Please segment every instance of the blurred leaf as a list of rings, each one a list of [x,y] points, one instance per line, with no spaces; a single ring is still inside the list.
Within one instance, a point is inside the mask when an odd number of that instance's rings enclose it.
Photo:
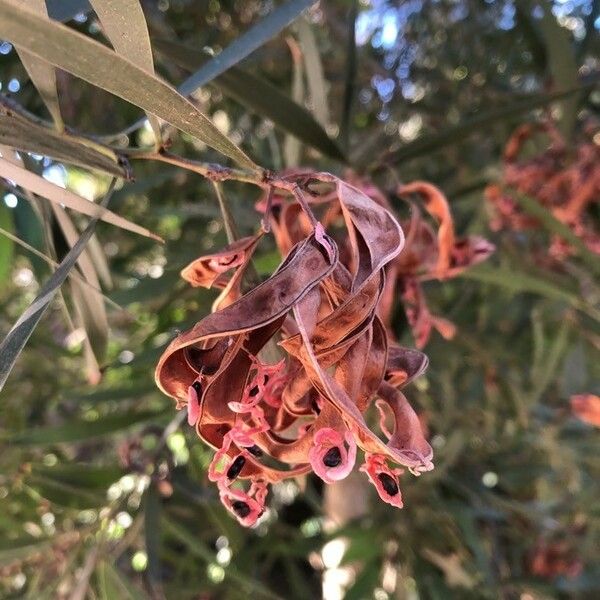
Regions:
[[[569,397],[580,392],[585,389],[588,384],[589,374],[586,362],[586,356],[583,343],[580,339],[570,350],[566,355],[563,366],[562,375],[560,379],[561,383],[561,394],[565,397]]]
[[[539,23],[542,36],[546,50],[547,64],[551,76],[554,90],[563,91],[575,88],[578,82],[578,67],[575,57],[575,50],[571,41],[571,34],[566,28],[559,25],[551,10],[551,4],[541,4],[543,15]],[[561,102],[561,109],[562,113],[559,121],[561,130],[566,137],[570,136],[575,126],[577,118],[577,108],[582,94],[577,94]]]
[[[46,255],[0,226],[0,247],[2,237],[6,238],[25,249],[33,255],[32,262],[37,258],[41,259],[42,261],[55,268],[58,268],[58,263]],[[73,269],[68,276],[71,279],[75,279],[84,286],[90,287],[96,292],[101,291],[96,288],[94,288]],[[111,304],[116,310],[125,310],[115,302],[100,292],[100,294],[105,302]],[[0,207],[0,213],[2,212]]]
[[[380,539],[373,536],[377,533],[367,530],[355,531],[349,539],[349,545],[342,558],[341,565],[348,565],[357,561],[370,562],[375,562],[383,556],[384,550]]]
[[[148,558],[147,573],[150,584],[155,593],[160,589],[161,581],[161,562],[160,558],[161,546],[161,515],[162,511],[161,498],[154,482],[152,482],[147,489],[144,495],[144,536],[146,553]]]
[[[498,122],[510,120],[564,98],[571,96],[596,85],[597,80],[584,85],[566,90],[543,94],[536,94],[525,99],[521,98],[509,105],[478,114],[467,119],[458,124],[447,128],[438,133],[423,136],[406,144],[399,149],[388,152],[372,166],[377,167],[382,164],[397,164],[429,153],[459,142],[474,133],[484,131],[490,126]]]
[[[64,127],[61,114],[56,85],[56,80],[55,69],[48,63],[42,59],[35,56],[24,50],[17,47],[17,51],[26,70],[32,82],[38,91],[52,118],[58,131],[62,131]],[[42,16],[47,16],[46,4],[45,0],[30,0],[28,5],[37,13]]]
[[[103,297],[100,291],[100,282],[87,248],[82,251],[77,263],[85,280],[91,285],[85,286],[78,280],[71,279],[72,299],[78,319],[85,332],[95,359],[95,365],[87,365],[91,374],[98,369],[97,363],[104,360],[107,346],[109,325]],[[64,235],[68,245],[71,248],[76,244],[79,234],[74,224],[63,208],[57,205],[52,204],[53,212]]]
[[[139,0],[91,0],[92,7],[99,18],[105,33],[117,53],[128,59],[133,63],[149,73],[154,75],[154,67],[151,44],[145,18]],[[148,113],[148,118],[156,139],[157,146],[161,146],[161,132],[159,120],[152,114]]]
[[[99,563],[96,571],[100,592],[100,598],[103,600],[143,600],[147,596],[140,590],[129,580],[114,566],[107,561],[103,561]]]
[[[240,36],[219,54],[188,78],[178,87],[178,91],[185,96],[189,95],[238,63],[276,35],[300,15],[303,10],[314,4],[316,0],[289,0],[277,8],[266,17],[254,25],[246,32]]]
[[[36,552],[41,552],[51,547],[53,543],[53,539],[34,539],[30,537],[28,538],[2,540],[0,543],[0,563],[10,563],[14,561],[23,559]]]
[[[113,175],[128,179],[130,175],[124,159],[116,154],[114,150],[90,139],[83,137],[68,129],[64,131],[59,132],[37,117],[29,113],[12,100],[0,94],[0,143],[22,151],[48,156],[64,162],[103,171]]]
[[[277,251],[273,251],[264,253],[259,256],[254,260],[254,264],[257,270],[260,275],[267,275],[271,273],[280,265],[281,259]]]
[[[380,560],[370,560],[360,568],[360,570],[353,583],[344,596],[344,600],[362,600],[372,597],[372,591],[377,587],[380,580]]]
[[[237,67],[231,67],[228,71],[215,78],[211,83],[227,95],[261,116],[271,119],[275,124],[326,155],[339,160],[345,160],[340,150],[310,113],[281,92],[268,81]],[[153,46],[182,67],[191,70],[206,58],[202,52],[183,45],[165,40],[156,40]]]
[[[39,252],[44,243],[43,229],[30,202],[24,201],[19,203],[13,210],[13,215],[16,235],[26,243],[37,250]],[[49,271],[47,267],[47,261],[36,256],[30,258],[34,272],[38,279],[44,279]]]
[[[292,97],[295,103],[301,106],[303,104],[305,96],[304,81],[304,71],[302,61],[301,51],[295,39],[291,36],[286,39],[292,58],[292,85],[291,89]],[[300,163],[300,159],[302,146],[298,138],[292,135],[286,135],[284,139],[283,152],[286,167],[297,167]]]
[[[541,362],[540,370],[532,370],[532,389],[528,400],[530,405],[537,404],[545,391],[550,384],[556,377],[560,362],[563,358],[566,351],[569,339],[570,323],[569,319],[562,319],[561,323],[552,343],[545,354]]]
[[[421,553],[424,558],[440,569],[443,573],[448,587],[452,588],[459,587],[467,589],[472,589],[475,585],[474,578],[466,571],[462,565],[463,559],[457,554],[442,554],[435,551],[430,548],[424,548]]]
[[[188,548],[191,553],[208,563],[212,563],[215,559],[215,552],[209,548],[196,536],[170,519],[163,518],[164,529]],[[282,600],[281,596],[277,595],[266,588],[261,582],[243,574],[230,564],[227,568],[227,577],[239,584],[245,591],[254,593],[258,598],[266,598],[274,600]]]
[[[31,172],[11,163],[0,157],[0,176],[9,180],[29,191],[56,204],[71,208],[81,213],[135,233],[160,241],[161,238],[142,227],[98,205]]]
[[[86,372],[89,383],[98,384],[101,378],[100,364],[104,362],[107,350],[109,330],[107,314],[102,295],[91,288],[82,284],[77,280],[71,278],[70,285],[72,303],[74,307],[75,321],[76,325],[82,328],[85,333],[84,348],[84,356],[86,364]]]
[[[12,271],[13,265],[12,261],[14,253],[14,244],[12,240],[4,235],[0,231],[0,286],[5,284]],[[0,228],[12,234],[14,231],[14,226],[12,210],[8,208],[4,202],[0,201]]]
[[[0,344],[0,391],[1,391],[18,357],[53,298],[73,267],[95,229],[98,218],[93,218],[88,225],[77,242],[67,254],[57,269],[42,287],[33,302],[21,316]],[[112,189],[112,185],[100,206],[104,208],[109,200]],[[25,171],[4,161],[2,162],[21,171]]]
[[[108,502],[105,489],[91,490],[82,489],[75,485],[54,480],[49,477],[43,477],[32,475],[26,479],[26,483],[32,487],[36,493],[56,505],[67,508],[79,509],[98,508],[106,505]]]
[[[84,441],[127,429],[135,425],[151,421],[159,421],[172,414],[172,409],[157,411],[132,411],[124,413],[112,414],[88,421],[81,421],[71,420],[66,424],[57,426],[33,429],[7,436],[11,443],[27,445],[50,444]]]
[[[349,140],[350,125],[356,85],[357,67],[356,25],[358,10],[358,0],[351,0],[351,4],[348,16],[347,37],[347,52],[343,101],[342,114],[340,120],[340,138],[342,147],[347,148]]]
[[[93,464],[85,463],[62,463],[51,467],[39,465],[32,465],[32,474],[46,478],[50,478],[56,481],[70,485],[75,485],[83,488],[104,490],[112,484],[120,479],[126,472],[123,468],[116,466],[97,466]]]
[[[102,282],[105,287],[109,289],[113,287],[112,277],[104,249],[98,240],[98,236],[94,234],[90,239],[86,248],[86,252],[89,253],[91,259],[95,270],[98,277]],[[114,201],[114,194],[113,196],[113,203]]]
[[[252,170],[258,169],[254,162],[224,135],[192,104],[167,84],[98,42],[54,21],[40,17],[13,0],[0,0],[0,37],[22,47],[62,69],[122,98],[163,119],[184,132],[196,138],[236,161],[242,166]]]
[[[596,274],[600,274],[600,257],[588,248],[584,242],[566,225],[557,219],[548,209],[541,205],[538,201],[531,197],[519,194],[515,196],[519,204],[524,211],[538,219],[545,228],[550,232],[562,238],[575,248],[583,262]]]
[[[297,21],[297,26],[300,44],[302,50],[307,78],[311,110],[322,127],[326,128],[330,120],[326,85],[321,58],[314,32],[310,24],[306,18],[302,18]]]
[[[569,290],[564,289],[560,287],[554,282],[510,268],[501,268],[484,265],[479,265],[460,274],[461,277],[478,281],[485,283],[489,283],[503,287],[516,293],[522,293],[527,292],[539,294],[548,298],[557,300],[561,300],[577,308],[582,309],[582,304],[581,299],[575,294]]]

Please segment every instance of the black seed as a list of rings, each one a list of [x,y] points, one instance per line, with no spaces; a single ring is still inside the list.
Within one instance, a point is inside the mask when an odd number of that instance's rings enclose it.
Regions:
[[[323,457],[323,462],[326,466],[331,468],[336,467],[340,465],[342,461],[340,450],[338,447],[331,447]]]
[[[259,387],[255,385],[251,388],[249,393],[250,397],[253,397],[257,395],[259,391]]]
[[[199,381],[194,381],[191,386],[196,392],[199,400],[201,398],[202,394],[202,387]]]
[[[238,500],[232,502],[232,508],[235,513],[242,518],[247,517],[250,513],[250,508],[246,502]]]
[[[233,462],[227,471],[227,478],[231,480],[235,479],[239,474],[243,468],[245,464],[246,460],[244,456],[239,455]]]
[[[252,445],[254,446],[248,447],[245,449],[251,454],[256,457],[260,457],[263,456],[263,451],[256,445]]]
[[[394,496],[398,494],[399,490],[397,483],[393,477],[386,473],[379,473],[377,476],[387,494],[391,496]]]

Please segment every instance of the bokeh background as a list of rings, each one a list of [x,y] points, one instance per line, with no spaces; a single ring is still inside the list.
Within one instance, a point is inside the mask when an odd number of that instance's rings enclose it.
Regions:
[[[158,162],[134,162],[135,182],[119,182],[110,209],[164,237],[164,245],[103,223],[97,225],[93,251],[108,320],[86,313],[82,287],[67,282],[19,358],[0,398],[0,597],[6,598],[264,598],[389,599],[504,598],[509,599],[598,598],[600,594],[600,432],[572,415],[569,400],[573,394],[600,393],[599,283],[587,258],[574,251],[559,267],[543,258],[553,232],[544,225],[529,231],[491,231],[484,188],[502,177],[502,149],[516,125],[542,119],[553,119],[574,148],[591,122],[593,143],[600,144],[592,126],[600,108],[600,7],[597,0],[541,1],[475,0],[331,1],[318,4],[239,64],[307,107],[349,158],[346,165],[297,140],[252,105],[250,89],[233,91],[217,79],[195,97],[202,111],[262,166],[278,170],[298,164],[342,174],[349,169],[373,179],[384,191],[418,178],[437,184],[449,198],[458,233],[484,235],[498,246],[493,258],[452,280],[425,284],[430,309],[458,326],[452,341],[433,335],[426,349],[430,370],[407,391],[427,426],[437,468],[421,477],[403,479],[404,510],[398,511],[380,502],[361,475],[329,488],[314,477],[275,486],[270,510],[257,529],[244,530],[225,512],[205,474],[212,454],[188,428],[174,423],[174,406],[154,387],[153,368],[168,340],[209,312],[214,292],[189,288],[179,277],[179,270],[196,256],[226,244],[215,188],[202,177]],[[142,2],[152,38],[218,52],[279,5],[265,0],[150,0]],[[77,130],[123,143],[113,135],[143,116],[140,110],[59,70],[56,78],[64,121]],[[59,262],[70,246],[52,210],[0,178],[0,227]],[[0,233],[0,334],[7,333],[50,275],[52,266]],[[36,155],[23,155],[27,167],[91,200],[103,196],[109,177]],[[0,92],[46,120],[49,116],[10,42],[0,43]],[[256,187],[226,182],[223,191],[241,236],[257,230]],[[156,41],[156,71],[170,82],[181,82],[202,58],[179,55]],[[172,134],[173,152],[203,160],[224,162],[218,154],[186,135]],[[101,41],[105,39],[93,13],[79,14],[69,25]],[[273,245],[263,244],[254,265],[263,277],[278,263]],[[400,305],[394,329],[404,345],[414,345]],[[132,145],[153,142],[147,126],[129,136]],[[81,230],[86,220],[70,212],[74,225]],[[597,225],[597,203],[588,212]],[[577,90],[556,101],[556,92]]]

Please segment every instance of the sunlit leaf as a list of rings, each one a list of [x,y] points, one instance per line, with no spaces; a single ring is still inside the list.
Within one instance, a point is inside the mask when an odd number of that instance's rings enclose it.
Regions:
[[[59,205],[63,205],[84,214],[114,225],[123,229],[161,241],[159,237],[142,227],[108,210],[103,208],[68,190],[64,189],[25,169],[11,163],[0,157],[0,176],[5,178],[39,196]]]
[[[42,18],[14,0],[0,0],[0,37],[19,45],[35,55],[45,59],[56,66],[114,94],[165,120],[177,128],[197,138],[247,168],[255,171],[258,166],[227,138],[193,105],[162,80],[152,75],[98,42],[55,21]]]
[[[42,59],[33,55],[26,51],[17,47],[18,52],[22,62],[33,83],[37,89],[53,119],[57,130],[62,131],[64,126],[62,120],[56,85],[56,77],[54,67]],[[45,0],[30,0],[29,6],[41,16],[47,16],[47,12]]]
[[[139,0],[90,0],[94,10],[98,16],[106,34],[116,52],[149,73],[154,74],[154,68],[151,45],[145,18]],[[158,144],[161,144],[161,135],[160,124],[157,118],[149,112],[148,118]]]

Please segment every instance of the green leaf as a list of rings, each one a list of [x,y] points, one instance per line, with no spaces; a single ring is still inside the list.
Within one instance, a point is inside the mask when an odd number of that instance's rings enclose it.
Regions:
[[[348,16],[348,30],[347,53],[342,114],[340,121],[340,139],[343,147],[347,147],[349,138],[351,117],[356,85],[357,65],[356,28],[356,23],[358,11],[358,0],[352,0]]]
[[[172,520],[163,517],[162,521],[165,531],[177,539],[188,548],[191,553],[206,562],[211,564],[215,559],[215,553],[196,536],[191,532]],[[274,600],[282,600],[280,596],[272,592],[261,583],[245,575],[232,565],[227,566],[227,577],[234,581],[247,591],[257,595],[260,598],[266,598]]]
[[[113,414],[89,421],[73,420],[63,425],[28,430],[8,436],[11,443],[27,445],[48,444],[84,441],[90,439],[121,431],[142,423],[160,420],[172,413],[171,409],[158,411],[129,411],[125,413]]]
[[[163,241],[159,237],[140,226],[70,191],[52,183],[42,177],[4,159],[0,157],[0,176],[10,180],[19,186],[58,205],[63,205],[81,213],[135,233],[149,237],[159,241]]]
[[[292,79],[291,92],[293,101],[298,105],[302,105],[305,99],[304,70],[300,48],[294,38],[291,37],[286,40],[289,47],[292,58]],[[301,159],[302,143],[294,136],[289,134],[285,136],[283,146],[283,157],[287,168],[297,167],[300,163]]]
[[[51,467],[39,465],[32,465],[32,474],[51,479],[62,483],[76,486],[87,489],[105,489],[127,473],[123,468],[116,466],[98,466],[93,464],[83,463],[63,463]]]
[[[309,91],[310,105],[317,121],[324,127],[328,125],[330,117],[327,96],[326,84],[324,74],[322,62],[314,32],[306,18],[302,18],[298,20],[297,26],[300,45],[302,50]]]
[[[0,563],[10,563],[17,560],[21,560],[35,553],[40,552],[52,547],[52,545],[56,541],[53,539],[41,539],[23,538],[21,539],[13,539],[5,540],[0,545]]]
[[[355,579],[352,585],[347,591],[344,596],[344,600],[361,600],[372,597],[372,592],[377,586],[381,578],[381,560],[370,560],[364,564]]]
[[[63,507],[77,509],[99,508],[108,504],[105,489],[93,490],[89,490],[83,489],[75,485],[54,480],[49,477],[43,477],[32,475],[26,479],[26,483],[37,493],[44,498],[57,505]]]
[[[576,88],[578,80],[578,67],[575,57],[575,50],[571,40],[571,35],[568,30],[560,26],[552,13],[550,4],[542,4],[543,16],[539,23],[542,37],[546,49],[547,67],[549,69],[554,89],[560,91]],[[577,108],[582,94],[570,96],[561,103],[561,114],[559,124],[563,134],[569,137],[575,126],[577,118]]]
[[[522,272],[512,268],[501,268],[484,265],[479,265],[460,274],[460,277],[486,283],[494,284],[516,293],[522,293],[526,292],[538,294],[554,300],[561,300],[577,308],[581,308],[581,302],[578,296],[569,290],[565,290],[554,283],[545,279]]]
[[[570,323],[568,319],[563,319],[552,344],[541,362],[541,372],[532,371],[532,389],[528,401],[530,405],[536,404],[540,399],[545,391],[556,376],[560,362],[563,358],[567,349],[569,339]]]
[[[213,123],[193,105],[168,84],[96,41],[55,21],[40,17],[14,0],[0,0],[0,37],[24,48],[33,54],[64,70],[124,99],[163,119],[182,131],[191,135],[251,170],[258,170],[257,165],[215,127]]]
[[[5,338],[0,344],[0,391],[1,391],[17,359],[35,328],[62,284],[75,264],[77,260],[94,231],[99,217],[95,217],[90,222],[77,242],[67,254],[57,269],[42,287],[32,303],[21,316]],[[104,207],[110,198],[112,191],[112,186],[100,206]],[[6,165],[19,169],[19,168],[5,161]]]
[[[581,239],[566,225],[554,217],[552,213],[533,198],[516,193],[515,197],[523,210],[538,219],[545,228],[550,232],[562,238],[574,247],[578,252],[581,258],[593,272],[600,275],[600,259],[597,254],[591,251]]]
[[[406,144],[399,149],[388,152],[374,164],[373,169],[383,164],[397,164],[427,154],[458,142],[477,132],[481,132],[497,122],[511,119],[522,115],[532,110],[542,107],[580,92],[597,84],[597,80],[587,84],[562,91],[544,94],[535,94],[530,97],[518,99],[513,103],[481,113],[463,121],[456,125],[447,128],[438,133],[421,137],[412,142]]]
[[[140,590],[114,566],[106,561],[101,561],[96,570],[96,574],[100,591],[100,596],[102,600],[144,600],[147,596]]]
[[[91,0],[92,5],[103,27],[104,31],[116,52],[124,57],[128,58],[131,62],[148,72],[154,75],[154,66],[149,34],[144,15],[139,0]],[[153,114],[148,113],[148,118],[158,145],[161,145],[161,131],[158,119]]]
[[[102,171],[122,178],[129,179],[130,175],[129,169],[125,160],[110,148],[76,133],[69,129],[59,132],[42,120],[28,112],[12,100],[0,94],[0,144],[6,145],[21,151],[44,155],[60,161]]]
[[[61,114],[57,91],[55,69],[48,63],[44,60],[37,57],[24,50],[17,47],[17,51],[25,68],[53,119],[57,130],[62,131],[64,127]],[[41,16],[47,16],[47,10],[45,0],[30,0],[29,6]]]
[[[144,536],[146,553],[148,557],[147,573],[151,586],[156,589],[161,585],[161,562],[160,558],[161,544],[161,537],[160,528],[162,507],[161,502],[161,498],[155,485],[153,482],[147,489],[144,496]]]
[[[314,0],[290,0],[276,9],[266,17],[257,23],[249,30],[239,37],[218,55],[183,82],[178,89],[182,95],[189,95],[238,63],[269,40],[278,34],[296,18],[300,15],[303,10],[314,4]]]
[[[307,110],[297,104],[268,81],[237,67],[231,67],[228,71],[218,76],[211,83],[227,95],[233,98],[257,114],[270,119],[279,127],[328,156],[345,162],[345,157],[335,143]],[[192,70],[200,63],[207,60],[204,53],[184,45],[165,40],[154,40],[154,47],[186,70]]]
[[[89,350],[95,357],[93,365],[88,365],[91,374],[98,369],[97,363],[104,360],[107,346],[109,325],[106,309],[100,287],[100,282],[87,247],[80,255],[77,264],[85,280],[90,285],[85,285],[79,280],[71,279],[71,296],[78,322],[84,329],[90,346]],[[79,237],[79,233],[74,224],[63,208],[57,205],[52,204],[53,211],[69,247],[73,247]]]
[[[12,260],[14,253],[14,244],[12,240],[5,236],[0,234],[0,286],[5,284],[12,271]],[[0,199],[0,228],[10,233],[14,233],[14,226],[12,210],[8,208],[4,202]]]

